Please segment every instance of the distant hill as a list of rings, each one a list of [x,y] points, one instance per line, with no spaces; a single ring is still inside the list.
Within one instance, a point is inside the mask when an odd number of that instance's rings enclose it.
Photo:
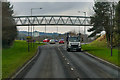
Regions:
[[[40,37],[42,35],[48,36],[59,35],[61,34],[58,33],[47,33],[35,31],[35,32],[39,33]],[[26,31],[18,31],[18,34],[23,34],[27,36],[28,36],[28,32]],[[31,32],[29,32],[29,35],[31,35]]]

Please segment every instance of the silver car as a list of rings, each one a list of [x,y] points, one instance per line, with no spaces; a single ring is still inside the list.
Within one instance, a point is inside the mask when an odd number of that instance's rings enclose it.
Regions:
[[[52,39],[48,42],[51,44],[55,44],[55,40],[53,39]]]

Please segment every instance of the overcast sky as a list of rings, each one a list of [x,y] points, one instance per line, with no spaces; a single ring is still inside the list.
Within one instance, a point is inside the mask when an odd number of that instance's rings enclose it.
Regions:
[[[94,2],[94,0],[9,0],[7,1],[14,2]],[[104,0],[104,1],[105,1],[106,0]]]
[[[33,10],[33,15],[68,15],[72,16],[73,15],[77,15],[84,16],[84,13],[82,12],[86,12],[87,14],[87,16],[89,16],[93,15],[93,9],[94,1],[92,0],[86,0],[86,2],[83,2],[83,0],[81,0],[81,3],[80,0],[69,0],[69,2],[68,2],[65,0],[63,1],[65,2],[59,2],[59,0],[44,0],[44,3],[43,0],[36,0],[36,2],[33,2],[33,0],[29,0],[29,3],[28,1],[27,3],[28,0],[8,0],[13,4],[14,8],[13,6],[14,11],[14,15],[30,15],[30,9],[33,8],[43,8],[40,10]],[[83,32],[84,29],[82,25],[81,27],[77,26],[76,27],[74,26],[46,26],[47,27],[47,31],[45,32],[57,32],[57,28],[55,27],[58,27],[58,32],[60,33],[64,33],[68,31],[75,30],[77,32],[78,32],[80,28],[80,30],[83,34],[84,30]],[[45,27],[44,29],[45,26],[34,26],[36,27],[35,30],[38,31],[44,32],[45,31]],[[18,30],[23,31],[21,30],[27,31],[27,27],[18,27]],[[77,12],[80,11],[80,13]],[[87,29],[89,28],[88,26]],[[40,2],[41,1],[43,2]]]
[[[33,15],[42,15],[40,14],[45,15],[84,15],[83,12],[87,12],[87,16],[89,16],[93,14],[93,3],[91,2],[12,2],[13,6],[14,4],[14,9],[15,15],[30,15],[30,9],[33,8],[43,8],[40,10],[33,10]],[[81,13],[78,13],[79,10]]]

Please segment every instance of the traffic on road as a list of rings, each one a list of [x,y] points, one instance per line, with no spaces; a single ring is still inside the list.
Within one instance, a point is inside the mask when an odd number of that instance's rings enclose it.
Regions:
[[[120,71],[116,68],[108,64],[98,60],[86,54],[86,52],[82,51],[82,44],[84,45],[81,41],[80,34],[76,35],[73,35],[67,34],[66,38],[66,42],[64,39],[58,39],[60,40],[54,39],[44,39],[43,42],[47,44],[46,45],[39,47],[38,55],[37,59],[30,63],[33,65],[28,66],[31,68],[26,67],[27,71],[28,72],[23,71],[18,75],[16,76],[19,78],[23,77],[24,78],[73,78],[80,79],[89,78],[89,80],[94,80],[98,78],[102,78],[102,80],[106,80],[106,77],[108,80],[112,78],[117,78],[119,77],[119,73]],[[24,73],[24,76],[20,76],[23,75]]]
[[[119,51],[120,45],[120,0],[93,0],[90,2],[83,0],[79,1],[79,0],[51,0],[45,0],[47,1],[41,0],[31,0],[28,2],[21,0],[24,2],[19,2],[20,0],[7,0],[2,0],[0,3],[0,13],[2,13],[0,17],[2,25],[0,26],[2,27],[0,33],[2,37],[0,51],[0,80],[45,80],[43,79],[50,80],[91,80],[120,80],[120,50]]]
[[[66,51],[66,47],[65,44],[57,44],[53,45],[47,44],[49,45],[46,45],[39,47],[39,56],[36,60],[31,63],[33,65],[28,66],[31,68],[25,67],[27,68],[27,72],[25,71],[22,72],[16,77],[21,78],[21,74],[23,78],[74,78],[78,79],[91,78],[88,80],[93,80],[98,78],[102,78],[102,80],[106,80],[107,77],[108,79],[109,80],[111,79],[109,78],[117,78],[119,74],[118,70],[117,69],[113,67],[108,65],[109,64],[105,64],[101,61],[99,61],[87,55],[83,52],[78,52],[74,51],[70,52]]]

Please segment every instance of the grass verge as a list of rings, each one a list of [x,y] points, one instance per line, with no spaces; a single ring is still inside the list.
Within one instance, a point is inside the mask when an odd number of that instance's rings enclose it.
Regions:
[[[120,64],[118,60],[119,60],[120,55],[118,55],[118,49],[113,49],[112,57],[111,54],[111,50],[112,49],[108,48],[107,47],[106,39],[102,40],[103,41],[96,40],[89,44],[82,45],[82,49],[85,51],[86,51],[91,54],[98,57],[103,59],[116,65],[120,67]]]
[[[12,74],[16,72],[16,70],[20,68],[21,66],[22,68],[22,65],[35,55],[37,50],[38,46],[43,45],[45,44],[43,43],[39,43],[41,44],[35,43],[33,49],[31,46],[30,48],[30,52],[28,52],[28,43],[24,41],[15,41],[13,46],[11,48],[5,49],[2,50],[2,78],[9,78]]]

